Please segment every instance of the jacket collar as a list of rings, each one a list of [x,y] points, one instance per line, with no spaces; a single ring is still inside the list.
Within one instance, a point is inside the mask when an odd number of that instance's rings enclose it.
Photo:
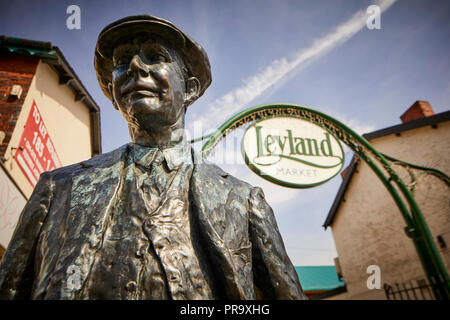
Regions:
[[[183,163],[192,164],[192,160],[191,147],[186,143],[181,143],[173,147],[162,149],[153,147],[149,147],[141,145],[134,143],[129,143],[128,146],[131,160],[137,164],[146,168],[149,169],[151,164],[157,155],[157,151],[160,150],[165,160],[167,165],[170,170],[178,169]]]

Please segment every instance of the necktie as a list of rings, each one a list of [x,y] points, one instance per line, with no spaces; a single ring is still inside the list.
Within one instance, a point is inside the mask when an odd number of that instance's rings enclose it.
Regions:
[[[142,194],[144,199],[147,211],[148,214],[152,214],[160,205],[163,194],[166,190],[168,181],[174,174],[170,172],[166,172],[165,168],[164,159],[162,152],[158,149],[155,153],[151,163],[150,168],[147,174],[148,175],[144,175],[141,185]]]
[[[165,273],[167,286],[172,299],[203,299],[208,298],[212,295],[209,286],[205,280],[198,261],[197,255],[193,247],[190,233],[189,208],[189,182],[193,167],[192,164],[183,164],[177,169],[170,172],[162,154],[158,149],[151,164],[148,178],[143,183],[148,191],[144,197],[148,211],[147,216],[144,220],[144,231],[149,239]]]

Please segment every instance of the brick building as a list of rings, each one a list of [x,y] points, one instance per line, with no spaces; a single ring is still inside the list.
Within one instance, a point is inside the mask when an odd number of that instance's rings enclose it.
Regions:
[[[413,299],[433,298],[425,273],[412,240],[405,231],[406,223],[394,201],[382,183],[368,165],[355,156],[347,169],[342,172],[343,181],[324,224],[325,228],[331,228],[338,255],[339,272],[346,284],[346,290],[327,299],[373,299],[400,298],[399,294],[393,297],[392,292],[402,291],[402,297]],[[417,101],[401,116],[402,124],[379,130],[363,135],[379,152],[406,162],[424,167],[436,169],[444,174],[440,177],[418,169],[393,164],[395,170],[413,191],[414,196],[424,216],[445,266],[450,271],[450,190],[450,180],[447,176],[450,172],[450,110],[436,115],[427,101]],[[368,272],[369,266],[379,266],[381,289],[368,289],[367,280],[372,273]]]
[[[22,208],[31,194],[40,174],[44,171],[79,162],[101,153],[100,118],[100,109],[83,85],[59,49],[48,42],[34,41],[0,36],[0,217],[0,258],[6,248],[12,235]]]

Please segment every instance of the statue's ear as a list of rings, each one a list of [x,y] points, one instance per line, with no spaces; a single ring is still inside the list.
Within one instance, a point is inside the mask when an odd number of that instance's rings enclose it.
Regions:
[[[189,105],[197,99],[199,95],[200,89],[200,84],[199,80],[195,77],[191,77],[187,79],[186,84],[186,89],[184,105],[187,107]]]
[[[118,110],[118,107],[114,98],[113,91],[113,87],[111,81],[108,85],[108,89],[110,93],[111,99],[112,102],[115,109]]]

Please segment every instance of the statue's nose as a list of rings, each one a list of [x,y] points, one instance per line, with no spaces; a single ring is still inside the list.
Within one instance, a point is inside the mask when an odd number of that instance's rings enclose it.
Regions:
[[[139,55],[140,54],[135,54],[131,60],[130,63],[129,68],[127,72],[129,75],[131,74],[136,77],[140,76],[144,77],[148,76],[149,72],[148,68],[147,67],[142,61]]]

